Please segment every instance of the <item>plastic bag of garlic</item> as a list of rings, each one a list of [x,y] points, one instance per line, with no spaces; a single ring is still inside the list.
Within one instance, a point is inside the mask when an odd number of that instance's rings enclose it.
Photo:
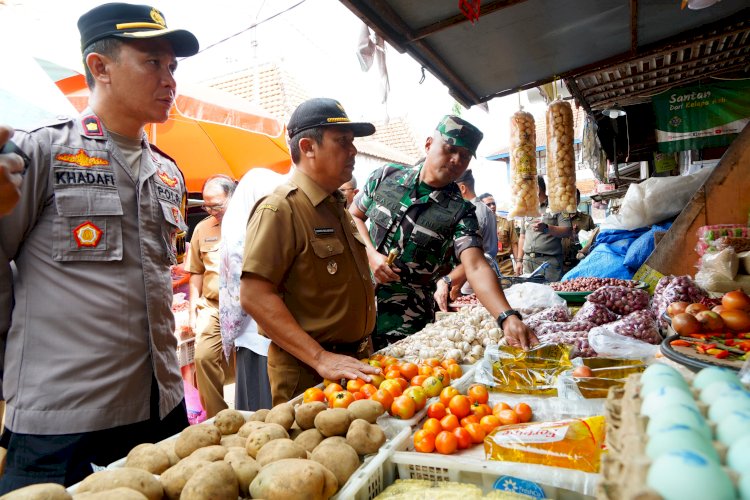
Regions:
[[[511,208],[508,217],[536,217],[540,215],[539,205],[536,160],[536,133],[534,119],[530,113],[519,111],[512,115],[511,122],[510,158],[511,178]]]
[[[547,151],[547,193],[549,200],[549,208],[552,213],[558,213],[562,212],[575,213],[577,209],[576,205],[576,190],[575,155],[573,143],[574,129],[572,109],[570,103],[560,100],[554,100],[548,107],[546,115]]]
[[[502,330],[498,328],[495,320],[483,306],[462,307],[459,312],[457,312],[427,325],[420,331],[381,350],[379,353],[410,361],[416,361],[431,358],[436,358],[442,361],[449,358],[454,359],[460,364],[472,364],[481,359],[487,346],[498,344],[503,337]]]

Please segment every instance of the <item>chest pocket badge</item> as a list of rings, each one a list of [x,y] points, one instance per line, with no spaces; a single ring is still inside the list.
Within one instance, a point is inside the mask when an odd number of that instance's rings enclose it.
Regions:
[[[328,273],[332,275],[337,273],[336,272],[338,271],[338,267],[337,263],[333,260],[332,260],[327,263],[327,269]]]
[[[97,226],[90,221],[86,221],[73,229],[73,236],[78,247],[78,248],[89,247],[96,247],[99,243],[104,232]]]

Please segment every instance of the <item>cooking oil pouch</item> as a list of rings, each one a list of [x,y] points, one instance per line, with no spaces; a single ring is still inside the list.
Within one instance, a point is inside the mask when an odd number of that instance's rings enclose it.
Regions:
[[[571,419],[549,422],[533,422],[498,427],[485,438],[484,445],[486,459],[544,465],[579,470],[585,472],[598,473],[605,436],[605,416],[595,416],[582,419]]]
[[[556,385],[557,376],[571,367],[570,354],[571,346],[560,344],[540,344],[527,351],[521,348],[504,345],[488,347],[483,360],[477,368],[485,374],[481,381],[477,375],[477,380],[485,383],[494,391],[522,394],[549,395],[555,396],[557,392]]]

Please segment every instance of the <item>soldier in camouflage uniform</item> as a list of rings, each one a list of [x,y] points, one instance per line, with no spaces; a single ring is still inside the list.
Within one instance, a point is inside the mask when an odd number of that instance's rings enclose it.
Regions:
[[[537,340],[520,320],[520,315],[510,309],[494,273],[483,257],[482,242],[474,207],[470,202],[463,200],[455,181],[466,169],[483,135],[475,126],[457,117],[448,115],[442,119],[432,137],[427,138],[425,145],[427,155],[424,162],[414,167],[400,164],[388,164],[374,171],[350,208],[361,234],[366,241],[369,262],[378,286],[376,292],[378,311],[376,330],[373,340],[376,350],[418,331],[434,319],[435,299],[444,309],[452,280],[468,278],[479,299],[504,327],[509,343],[526,347]],[[387,256],[394,249],[398,256],[391,265]],[[364,222],[369,218],[371,222],[369,232]],[[463,264],[450,271],[458,263]]]

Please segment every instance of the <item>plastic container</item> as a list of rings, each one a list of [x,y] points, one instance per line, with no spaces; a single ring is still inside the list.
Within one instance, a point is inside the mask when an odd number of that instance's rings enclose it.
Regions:
[[[195,338],[189,338],[191,339],[180,340],[178,341],[177,350],[177,355],[180,367],[188,366],[194,362],[195,342]]]

